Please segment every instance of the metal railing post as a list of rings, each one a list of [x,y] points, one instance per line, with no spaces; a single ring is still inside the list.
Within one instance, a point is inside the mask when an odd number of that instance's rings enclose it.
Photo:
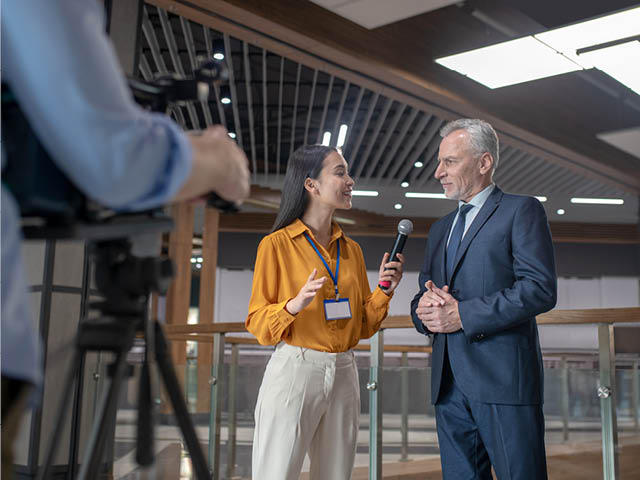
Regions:
[[[617,480],[619,476],[618,447],[616,412],[615,365],[615,351],[613,325],[607,324],[598,324],[599,363],[600,379],[597,393],[600,398],[602,431],[603,465],[603,480]]]
[[[569,372],[567,364],[567,360],[565,356],[561,356],[561,403],[562,413],[563,435],[564,442],[569,441]]]
[[[400,427],[401,435],[401,454],[400,461],[408,461],[408,423],[409,401],[409,382],[408,359],[408,352],[402,352],[401,363],[401,423]]]
[[[236,432],[237,428],[236,419],[237,405],[236,407],[237,387],[238,353],[238,345],[234,343],[231,347],[231,359],[228,384],[228,414],[229,418],[228,423],[228,440],[227,469],[226,478],[230,479],[234,477],[235,473],[236,445]]]
[[[220,462],[221,399],[220,390],[222,378],[222,370],[224,366],[224,347],[225,349],[224,333],[214,333],[212,359],[211,376],[209,381],[210,385],[210,405],[209,428],[208,456],[209,464],[212,476],[212,480],[219,480]]]
[[[381,388],[381,369],[383,364],[384,342],[382,329],[371,338],[370,353],[370,375],[367,387],[369,395],[369,480],[382,480],[382,421]]]
[[[639,415],[640,401],[639,396],[640,398],[639,360],[635,359],[632,364],[632,372],[631,370],[632,378],[631,384],[632,392],[632,416],[634,424],[634,429],[639,432],[640,428],[640,422]]]

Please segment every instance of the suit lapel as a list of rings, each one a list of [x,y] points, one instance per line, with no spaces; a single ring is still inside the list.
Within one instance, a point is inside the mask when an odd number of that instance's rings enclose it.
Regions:
[[[464,236],[462,241],[457,251],[452,276],[454,276],[461,258],[463,257],[471,242],[476,235],[497,208],[504,193],[496,186],[493,191],[480,210],[474,219],[471,225]]]

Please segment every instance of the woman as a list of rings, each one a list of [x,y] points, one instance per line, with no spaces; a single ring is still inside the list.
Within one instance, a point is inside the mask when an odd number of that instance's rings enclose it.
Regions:
[[[349,176],[347,162],[335,148],[319,145],[301,146],[289,160],[284,184],[280,210],[271,233],[259,244],[253,279],[253,287],[246,327],[263,345],[277,345],[267,366],[256,404],[252,467],[255,480],[298,480],[306,452],[310,457],[310,479],[315,480],[350,480],[355,457],[360,408],[359,379],[352,349],[361,339],[372,337],[387,314],[389,301],[402,276],[403,258],[400,254],[397,262],[388,262],[389,254],[385,253],[381,262],[378,283],[390,280],[391,286],[383,291],[379,286],[371,293],[361,247],[345,235],[332,219],[335,209],[350,209],[354,180]]]

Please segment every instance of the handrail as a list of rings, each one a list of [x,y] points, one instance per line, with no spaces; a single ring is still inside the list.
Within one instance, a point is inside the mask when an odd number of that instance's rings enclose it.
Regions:
[[[577,351],[575,350],[542,350],[543,357],[571,357],[566,359],[577,358],[587,359],[599,356],[599,349]],[[384,352],[432,353],[432,347],[425,345],[404,345],[384,345]],[[203,334],[167,334],[166,337],[168,341],[192,341],[208,343],[213,343],[214,339],[213,335]],[[259,342],[254,338],[250,337],[226,337],[224,343],[234,345],[251,345],[260,346]],[[631,362],[635,361],[635,357],[640,356],[640,354],[616,354],[617,362],[623,362],[625,359]],[[370,344],[361,344],[355,346],[352,350],[365,351],[370,351]],[[628,359],[624,357],[628,355]]]
[[[588,309],[555,309],[543,314],[537,316],[536,320],[538,325],[546,325],[555,324],[559,325],[568,324],[598,324],[629,323],[640,322],[640,307],[631,307],[627,308],[610,308]],[[408,328],[413,328],[413,323],[410,316],[404,315],[399,316],[388,316],[383,322],[382,329]]]
[[[610,308],[590,309],[554,310],[537,316],[537,324],[541,325],[586,324],[598,324],[631,323],[640,322],[640,307],[632,307],[628,308]],[[245,324],[241,322],[219,322],[208,324],[164,325],[167,334],[205,334],[246,332]],[[410,316],[406,315],[387,316],[382,325],[381,329],[413,328],[413,323]]]
[[[432,353],[432,347],[424,345],[385,345],[384,350],[388,352],[407,352]],[[214,341],[213,336],[202,334],[167,334],[166,338],[171,341],[198,341],[210,343]],[[253,345],[260,346],[259,342],[254,338],[244,337],[225,337],[225,344],[246,345]],[[370,351],[370,344],[359,344],[352,348],[353,350],[364,351]]]

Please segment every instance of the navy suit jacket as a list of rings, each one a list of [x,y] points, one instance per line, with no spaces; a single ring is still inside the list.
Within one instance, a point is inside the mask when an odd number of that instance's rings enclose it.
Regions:
[[[414,312],[425,289],[424,283],[430,278],[439,288],[446,284],[445,263],[445,248],[456,210],[434,223],[429,232],[424,261],[419,277],[419,290],[411,304],[412,319],[417,330],[426,335],[433,335],[431,390],[432,402],[437,403],[441,385],[445,347],[456,383],[469,398],[479,402],[503,404],[539,404],[543,402],[543,367],[535,316],[553,308],[556,304],[557,288],[553,247],[546,215],[540,202],[533,197],[505,194],[496,186],[468,229],[457,252],[454,270],[449,287],[451,293],[458,301],[463,330],[448,334],[429,332]]]

